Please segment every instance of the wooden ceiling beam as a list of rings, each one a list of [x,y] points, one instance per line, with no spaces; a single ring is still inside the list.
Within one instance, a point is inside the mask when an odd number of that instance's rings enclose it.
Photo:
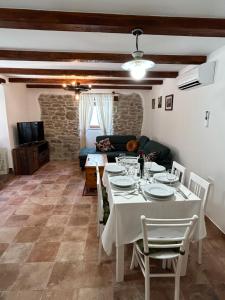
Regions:
[[[0,50],[0,60],[37,61],[67,61],[72,62],[76,61],[78,62],[111,63],[123,63],[131,59],[131,54],[107,53],[94,53],[72,52],[59,52],[37,51],[33,51],[11,50]],[[166,55],[148,54],[144,54],[145,59],[151,60],[158,64],[201,64],[206,62],[206,56],[190,55]]]
[[[33,75],[66,76],[91,76],[114,77],[119,77],[123,78],[130,77],[130,76],[129,72],[124,71],[110,70],[82,70],[60,69],[35,69],[27,68],[29,69],[17,68],[0,68],[0,74],[17,75]],[[146,75],[146,78],[175,78],[178,76],[178,72],[170,71],[148,71]]]
[[[185,36],[221,37],[225,37],[225,19],[207,18],[172,17],[160,16],[148,16],[126,15],[114,14],[92,13],[70,12],[52,11],[36,10],[20,9],[0,8],[0,28],[26,29],[41,30],[69,31],[86,32],[126,33],[130,33],[135,28],[139,28],[143,29],[145,34]]]
[[[127,86],[115,85],[106,85],[108,86],[102,85],[95,85],[91,88],[94,89],[127,89],[144,90],[152,90],[152,86],[141,86],[135,85],[137,86],[131,85]],[[58,85],[44,84],[27,84],[26,87],[29,88],[34,89],[32,88],[39,89],[63,89],[62,85]]]
[[[104,79],[79,79],[75,80],[71,79],[64,79],[44,78],[24,78],[12,77],[14,78],[9,78],[9,82],[14,83],[33,83],[54,84],[61,84],[65,83],[69,84],[74,81],[78,82],[82,84],[115,84],[113,85],[122,84],[143,85],[159,85],[163,84],[163,80],[150,80],[146,79],[138,82],[133,80],[116,79],[112,80]]]

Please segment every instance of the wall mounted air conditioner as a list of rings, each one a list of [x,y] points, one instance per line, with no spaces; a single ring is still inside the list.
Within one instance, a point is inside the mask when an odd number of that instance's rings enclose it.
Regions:
[[[208,62],[194,68],[183,73],[179,75],[177,81],[177,85],[179,89],[184,90],[190,89],[199,86],[208,85],[214,82],[214,78],[215,68],[216,62],[214,61],[212,62]]]

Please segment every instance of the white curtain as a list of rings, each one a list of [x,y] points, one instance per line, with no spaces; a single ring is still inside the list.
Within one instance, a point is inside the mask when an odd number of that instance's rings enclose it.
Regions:
[[[113,103],[113,99],[112,94],[93,94],[94,99],[95,101],[98,118],[101,130],[102,130],[104,135],[110,135],[112,132],[112,117]]]
[[[80,96],[79,103],[79,119],[80,137],[80,147],[86,147],[86,130],[88,129],[90,122],[93,110],[94,103],[92,94],[87,94],[89,93],[85,94],[81,94]]]

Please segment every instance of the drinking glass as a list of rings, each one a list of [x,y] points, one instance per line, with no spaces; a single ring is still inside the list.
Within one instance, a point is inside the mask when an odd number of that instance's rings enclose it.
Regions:
[[[117,156],[116,159],[117,164],[123,166],[124,165],[124,161],[125,155],[123,154],[119,154],[118,158]]]
[[[168,169],[166,173],[167,179],[170,185],[171,185],[174,179],[174,174],[173,174],[171,169]]]

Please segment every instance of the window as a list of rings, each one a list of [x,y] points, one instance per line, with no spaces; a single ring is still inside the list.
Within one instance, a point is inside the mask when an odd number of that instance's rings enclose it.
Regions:
[[[94,105],[94,106],[91,118],[90,125],[89,127],[92,129],[96,129],[94,128],[99,129],[100,127],[97,113],[96,105]]]

